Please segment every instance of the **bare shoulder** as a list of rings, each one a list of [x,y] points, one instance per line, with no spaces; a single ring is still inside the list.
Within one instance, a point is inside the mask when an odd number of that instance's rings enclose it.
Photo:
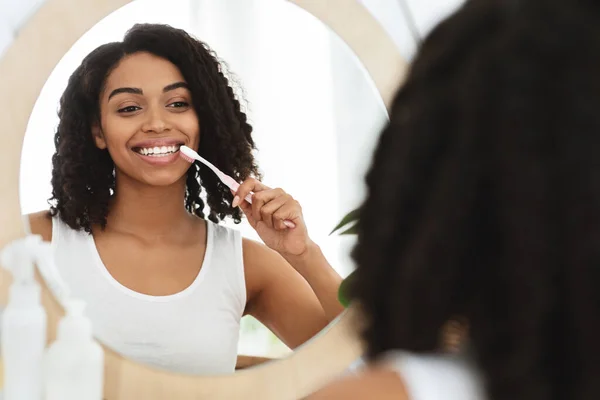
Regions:
[[[372,399],[385,400],[410,400],[407,391],[403,382],[397,373],[391,370],[380,367],[368,367],[367,369],[357,374],[346,377],[331,383],[315,393],[309,396],[306,400],[332,400],[336,399],[355,400],[368,400]]]
[[[265,256],[269,257],[278,256],[278,254],[263,244],[248,238],[242,238],[242,243],[244,254],[244,259],[250,261],[254,261],[258,258],[261,258]]]
[[[256,241],[243,237],[242,242],[244,267],[249,297],[253,288],[258,288],[264,283],[264,279],[269,275],[269,271],[275,266],[286,262],[278,253],[269,248],[265,245]]]
[[[274,268],[287,264],[287,262],[280,254],[263,244],[248,238],[243,238],[242,241],[243,256],[245,267],[250,269],[250,272],[254,271],[259,273],[259,270],[265,271]]]
[[[52,218],[48,210],[26,215],[29,221],[30,229],[32,234],[41,235],[44,241],[48,241],[48,242],[52,240]]]
[[[290,290],[307,284],[299,273],[278,253],[262,243],[244,237],[242,243],[243,253],[244,271],[246,284],[247,298],[248,305],[247,310],[249,313],[256,305],[256,301],[263,294],[273,294],[273,288],[277,287],[282,290],[286,288]]]

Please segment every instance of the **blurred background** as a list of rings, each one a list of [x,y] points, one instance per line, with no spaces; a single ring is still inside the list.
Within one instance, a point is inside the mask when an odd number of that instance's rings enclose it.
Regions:
[[[50,195],[50,159],[54,150],[53,137],[58,120],[56,113],[59,99],[70,75],[88,53],[101,44],[122,39],[125,32],[136,22],[165,23],[185,30],[207,43],[227,65],[238,95],[246,100],[245,109],[254,128],[254,136],[258,146],[257,157],[266,185],[282,187],[301,202],[311,236],[321,247],[333,266],[345,277],[353,270],[349,255],[354,238],[328,235],[345,213],[356,207],[365,195],[361,184],[379,129],[388,121],[385,108],[372,82],[355,56],[339,38],[311,15],[283,0],[171,0],[136,0],[106,17],[82,36],[57,65],[45,85],[35,106],[28,125],[22,155],[20,192],[22,213],[27,214],[47,209]],[[404,57],[410,61],[420,41],[434,25],[460,5],[463,0],[361,0],[364,5],[388,32]],[[240,354],[280,357],[290,350],[256,320],[247,316],[242,322],[239,347]],[[0,56],[19,33],[19,28],[43,4],[45,0],[0,0]],[[236,226],[227,224],[244,235],[259,240],[253,230],[245,223]]]

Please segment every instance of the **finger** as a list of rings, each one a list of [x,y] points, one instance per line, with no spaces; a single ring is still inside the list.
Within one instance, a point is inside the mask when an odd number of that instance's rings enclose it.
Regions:
[[[257,221],[253,218],[252,213],[252,207],[249,203],[245,202],[240,202],[242,203],[238,206],[242,211],[246,217],[251,226],[254,228],[256,227]]]
[[[235,194],[234,200],[232,204],[233,208],[242,202],[240,201],[246,198],[246,196],[252,192],[257,193],[255,192],[260,192],[265,190],[269,190],[270,188],[263,184],[259,181],[254,178],[248,178],[242,183],[238,189]]]
[[[278,229],[274,223],[273,214],[291,200],[291,196],[287,195],[282,195],[273,199],[267,203],[260,209],[261,219],[269,228],[273,228]]]
[[[302,218],[302,210],[298,202],[294,200],[288,202],[281,207],[273,213],[273,223],[276,228],[280,230],[291,229],[295,228],[297,226],[297,222]]]
[[[270,189],[254,193],[252,205],[252,214],[254,218],[257,222],[261,221],[262,219],[261,209],[268,203],[272,201],[276,198],[286,195],[286,193],[281,189]]]

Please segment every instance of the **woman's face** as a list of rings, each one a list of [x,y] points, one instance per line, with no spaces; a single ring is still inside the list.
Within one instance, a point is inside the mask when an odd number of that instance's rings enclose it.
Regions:
[[[198,149],[200,132],[199,121],[192,104],[191,94],[178,68],[167,60],[145,52],[141,52],[124,57],[107,78],[104,89],[100,96],[100,126],[94,128],[94,136],[96,144],[99,148],[108,150],[116,166],[117,180],[121,174],[143,184],[155,186],[168,186],[184,178],[191,164],[179,157],[179,146],[185,145],[194,149]]]

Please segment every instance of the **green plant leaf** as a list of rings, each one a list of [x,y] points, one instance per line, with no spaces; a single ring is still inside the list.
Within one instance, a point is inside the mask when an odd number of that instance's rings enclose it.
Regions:
[[[342,282],[339,287],[338,292],[338,301],[346,308],[348,307],[351,301],[349,290],[350,286],[355,278],[355,271],[351,272]]]
[[[359,213],[360,209],[355,209],[347,214],[333,230],[330,235],[344,228],[347,228],[339,234],[341,235],[354,235],[358,233],[358,227]],[[351,301],[349,293],[349,289],[355,277],[355,271],[352,271],[341,283],[338,289],[338,300],[344,308],[348,307]]]
[[[334,228],[330,234],[330,235],[351,223],[356,222],[358,221],[359,217],[359,209],[355,209],[344,216],[344,217],[338,225]],[[353,227],[341,234],[351,234],[349,233],[345,233],[351,231],[349,230],[355,228],[356,224]],[[357,232],[352,232],[355,233]]]
[[[358,234],[358,225],[357,223],[355,224],[346,230],[340,233],[340,235],[354,235]]]

